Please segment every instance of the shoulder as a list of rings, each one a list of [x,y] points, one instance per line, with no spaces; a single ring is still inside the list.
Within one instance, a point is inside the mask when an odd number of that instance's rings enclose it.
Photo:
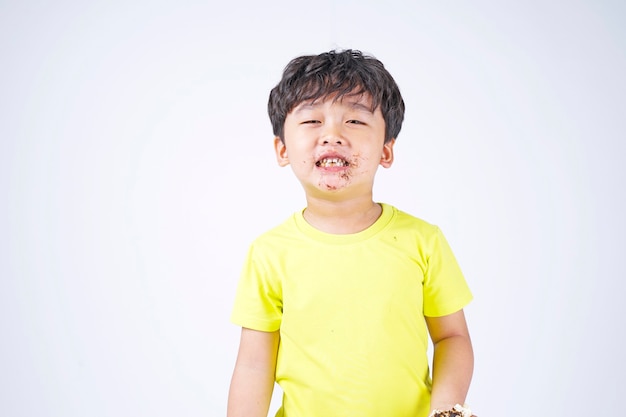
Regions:
[[[408,213],[390,204],[382,203],[384,210],[389,210],[393,212],[393,219],[391,223],[392,227],[401,229],[426,236],[432,236],[440,233],[440,230],[438,226],[414,215]]]
[[[301,239],[301,234],[297,225],[296,217],[298,213],[293,213],[281,223],[269,229],[257,236],[252,241],[251,246],[252,248],[272,250],[278,247],[283,247],[290,242]]]
[[[386,209],[393,210],[394,214],[384,234],[387,240],[391,239],[410,253],[419,253],[419,257],[423,259],[428,259],[433,255],[439,252],[449,250],[447,241],[439,226],[423,219],[391,206],[387,206]]]

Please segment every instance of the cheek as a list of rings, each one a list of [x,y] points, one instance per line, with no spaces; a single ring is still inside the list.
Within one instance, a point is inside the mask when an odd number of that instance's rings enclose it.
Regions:
[[[358,154],[354,154],[351,159],[351,165],[358,168],[358,167],[362,165],[365,160],[366,162],[366,158],[363,157],[361,153],[356,153]]]
[[[369,152],[363,152],[352,155],[354,160],[357,165],[367,166],[368,165],[377,164],[382,157],[382,153],[375,151]]]

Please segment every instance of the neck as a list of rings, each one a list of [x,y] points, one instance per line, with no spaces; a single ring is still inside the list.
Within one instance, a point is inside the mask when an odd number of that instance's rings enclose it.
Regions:
[[[331,201],[307,197],[307,206],[304,212],[304,217],[307,222],[318,230],[328,233],[337,234],[350,234],[359,232],[364,230],[371,226],[379,217],[382,212],[382,207],[373,201],[371,195],[363,198],[339,201]]]

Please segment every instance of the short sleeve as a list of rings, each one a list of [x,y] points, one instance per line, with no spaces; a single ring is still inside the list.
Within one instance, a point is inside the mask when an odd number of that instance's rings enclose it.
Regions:
[[[455,257],[448,243],[440,229],[438,227],[429,240],[427,266],[424,279],[424,315],[432,317],[444,316],[460,310],[466,306],[473,298],[472,294]]]
[[[282,285],[277,273],[269,267],[262,250],[252,244],[248,252],[238,283],[231,318],[232,322],[243,327],[261,331],[275,331],[279,329],[282,318]]]

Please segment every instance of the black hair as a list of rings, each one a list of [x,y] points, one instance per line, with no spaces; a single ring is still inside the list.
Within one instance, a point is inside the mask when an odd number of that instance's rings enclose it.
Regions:
[[[292,59],[285,68],[280,82],[271,90],[268,103],[268,111],[274,134],[284,140],[284,123],[288,113],[304,101],[315,100],[333,95],[335,101],[347,96],[369,94],[372,100],[372,111],[380,107],[385,123],[385,143],[398,137],[404,117],[405,106],[397,84],[381,61],[371,56],[365,55],[359,50],[328,51],[318,55],[305,55]]]

